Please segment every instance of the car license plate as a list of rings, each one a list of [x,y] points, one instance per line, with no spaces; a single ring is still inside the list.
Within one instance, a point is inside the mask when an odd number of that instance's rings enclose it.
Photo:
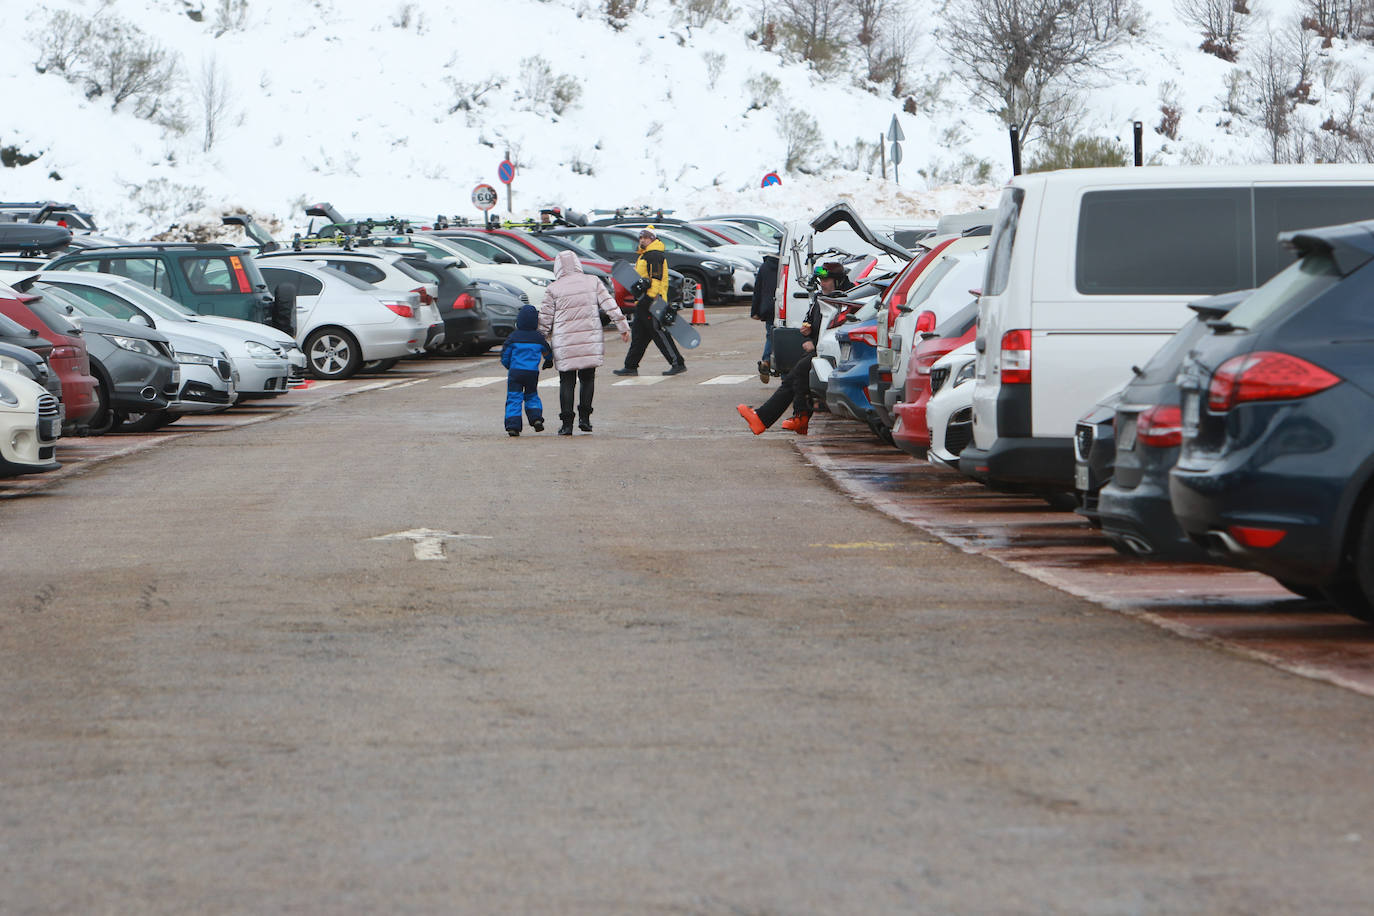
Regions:
[[[1198,430],[1200,411],[1200,394],[1194,390],[1183,393],[1181,412],[1182,420],[1182,431],[1185,438],[1194,438]]]
[[[1137,439],[1137,425],[1136,418],[1133,417],[1123,421],[1121,428],[1117,435],[1117,450],[1125,452],[1132,451]]]
[[[46,441],[56,440],[60,437],[61,423],[60,418],[49,418],[41,421],[41,427],[39,431],[39,438]]]
[[[848,361],[851,357],[852,345],[848,342],[840,344],[840,362]]]
[[[1089,487],[1089,468],[1084,464],[1077,464],[1075,467],[1075,489],[1082,491],[1087,491]]]

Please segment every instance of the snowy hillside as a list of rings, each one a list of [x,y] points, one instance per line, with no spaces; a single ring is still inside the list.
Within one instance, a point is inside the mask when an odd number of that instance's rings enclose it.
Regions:
[[[0,65],[0,95],[11,101],[0,143],[36,160],[0,171],[0,198],[61,199],[85,204],[111,231],[142,238],[194,216],[243,207],[294,228],[304,225],[303,202],[326,199],[347,213],[474,214],[470,193],[480,181],[498,186],[496,167],[508,149],[520,168],[513,184],[515,213],[554,203],[581,209],[634,205],[669,206],[689,215],[728,210],[804,216],[836,198],[849,198],[870,214],[926,216],[990,203],[1011,171],[1005,129],[952,73],[936,37],[938,3],[917,3],[916,115],[901,113],[901,100],[857,89],[850,78],[823,79],[748,40],[749,16],[741,8],[730,22],[690,29],[667,0],[643,0],[620,32],[607,25],[600,0],[456,0],[447,3],[358,0],[51,0],[29,6]],[[1141,34],[1120,50],[1088,92],[1079,131],[1130,142],[1131,121],[1145,122],[1147,154],[1158,163],[1264,161],[1269,152],[1259,127],[1228,110],[1228,75],[1242,68],[1198,51],[1199,36],[1167,3],[1147,3]],[[84,92],[55,73],[35,73],[50,15],[65,10],[89,18],[101,10],[130,21],[180,57],[184,133],[175,132]],[[783,127],[790,109],[816,117],[824,138],[812,161],[835,160],[816,174],[786,173]],[[906,135],[900,184],[879,178],[857,141],[873,146],[896,114]],[[204,151],[202,93],[212,61],[228,97],[212,149]],[[1317,85],[1301,116],[1318,122],[1344,103],[1333,84]],[[1280,26],[1292,18],[1301,0],[1271,0],[1254,14]],[[1157,134],[1162,99],[1174,99],[1181,114],[1177,141]],[[1368,44],[1352,50],[1339,42],[1323,57],[1368,70]],[[239,11],[232,28],[217,35],[217,7]],[[563,109],[550,90],[572,82],[578,96]],[[759,188],[769,171],[783,172],[781,187]],[[778,80],[775,94],[757,97],[764,76]],[[988,182],[965,185],[983,161]],[[1252,28],[1246,49],[1259,46],[1259,29]]]

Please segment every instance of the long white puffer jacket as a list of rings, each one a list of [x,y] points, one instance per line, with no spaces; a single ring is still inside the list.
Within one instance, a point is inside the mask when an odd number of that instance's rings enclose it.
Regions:
[[[539,331],[549,339],[553,349],[555,369],[559,372],[603,365],[604,335],[599,313],[604,310],[622,333],[628,333],[628,324],[620,309],[600,279],[584,273],[576,255],[568,250],[557,253],[554,266],[555,280],[546,289],[540,309]]]

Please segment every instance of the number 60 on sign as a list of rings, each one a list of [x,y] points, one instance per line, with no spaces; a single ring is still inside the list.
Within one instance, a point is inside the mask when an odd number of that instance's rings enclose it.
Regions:
[[[498,200],[498,194],[495,188],[488,184],[483,183],[476,186],[472,192],[472,201],[475,207],[481,210],[486,211],[493,209],[496,205]]]

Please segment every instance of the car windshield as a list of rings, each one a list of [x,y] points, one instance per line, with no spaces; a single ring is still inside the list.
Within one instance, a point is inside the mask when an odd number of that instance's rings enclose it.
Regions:
[[[483,253],[460,245],[456,245],[451,241],[439,242],[433,239],[415,236],[411,240],[411,245],[424,251],[434,257],[444,258],[451,257],[460,257],[471,264],[488,265],[494,263],[490,257]]]
[[[29,330],[22,325],[4,315],[0,315],[0,336],[15,338],[27,338],[29,335]]]
[[[64,313],[63,309],[55,303],[37,299],[26,303],[30,310],[51,329],[59,333],[70,335],[81,332],[71,317]]]
[[[529,248],[515,240],[503,236],[489,235],[478,241],[486,241],[515,258],[518,263],[529,265],[544,265],[549,259],[542,257]]]
[[[558,236],[547,236],[542,238],[544,243],[560,250],[567,250],[572,252],[580,258],[601,259],[589,249],[569,239]]]
[[[742,228],[724,224],[714,224],[709,227],[712,231],[717,232],[725,236],[731,241],[738,244],[755,245],[765,244],[762,240]]]
[[[515,244],[529,247],[545,257],[548,261],[555,258],[558,250],[545,242],[531,233],[526,233],[518,239],[511,239]]]
[[[1341,277],[1335,261],[1328,250],[1323,249],[1311,252],[1270,279],[1230,312],[1224,320],[1229,325],[1235,328],[1253,330],[1267,318],[1287,305],[1307,303],[1340,281]]]
[[[158,316],[174,320],[182,320],[198,317],[198,313],[163,295],[135,281],[124,281],[114,288],[118,295],[122,296],[134,304]]]

